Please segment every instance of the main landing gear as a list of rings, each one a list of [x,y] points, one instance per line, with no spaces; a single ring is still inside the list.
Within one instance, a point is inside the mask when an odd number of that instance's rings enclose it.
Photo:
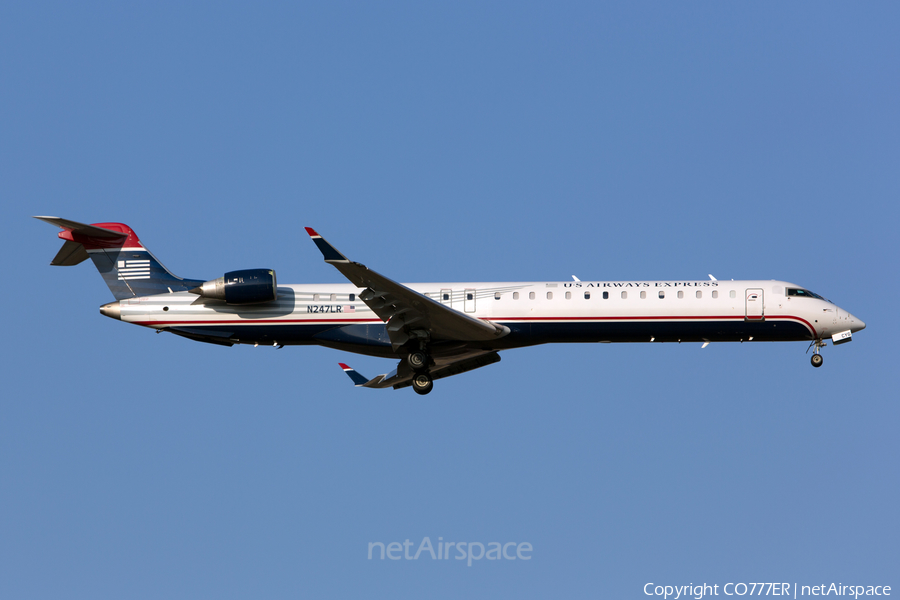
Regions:
[[[814,353],[811,358],[811,362],[812,366],[817,368],[822,366],[824,360],[822,355],[820,353],[820,348],[826,347],[826,343],[820,338],[815,340],[811,343],[811,347],[814,346]]]
[[[407,363],[414,371],[418,372],[427,369],[430,361],[428,355],[421,351],[411,353],[407,357]]]
[[[427,395],[433,388],[433,381],[428,371],[431,361],[430,357],[422,350],[410,353],[407,357],[407,363],[416,373],[412,381],[413,390],[420,395]]]
[[[430,375],[427,373],[419,373],[413,378],[412,383],[413,390],[420,395],[427,395],[433,388],[433,382]]]

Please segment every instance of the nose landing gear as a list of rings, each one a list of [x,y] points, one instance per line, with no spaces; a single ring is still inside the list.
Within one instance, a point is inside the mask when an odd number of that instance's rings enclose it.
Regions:
[[[822,366],[824,360],[822,355],[820,353],[820,348],[826,347],[826,343],[820,338],[813,341],[810,345],[810,347],[814,347],[814,353],[811,358],[811,362],[812,366],[817,368]]]

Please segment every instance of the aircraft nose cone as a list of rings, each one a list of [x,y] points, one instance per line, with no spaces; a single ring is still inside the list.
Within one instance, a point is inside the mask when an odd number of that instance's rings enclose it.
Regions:
[[[851,331],[854,332],[859,331],[865,329],[866,325],[862,320],[856,317],[851,315]]]

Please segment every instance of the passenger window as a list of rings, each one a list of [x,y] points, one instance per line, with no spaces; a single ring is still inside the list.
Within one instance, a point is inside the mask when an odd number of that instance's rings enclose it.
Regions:
[[[514,292],[513,295],[513,299],[515,300],[519,299],[519,292]]]
[[[640,294],[640,298],[642,299],[646,299],[646,291],[641,291]]]
[[[548,300],[552,300],[553,296],[553,293],[548,291],[546,295]]]
[[[352,294],[349,294],[349,300],[350,302],[354,302],[356,298],[356,296],[354,293],[350,293]]]
[[[330,297],[330,301],[334,302],[335,300],[336,302],[336,294],[331,294]]]
[[[443,301],[449,301],[450,299],[450,294],[448,293],[444,293],[443,296]]]
[[[501,293],[499,292],[495,292],[494,296],[495,300],[499,300],[501,297]]]
[[[735,298],[736,297],[736,293],[735,290],[731,290],[729,293],[729,297],[731,298]]]
[[[697,296],[695,297],[699,299],[702,298],[702,291],[698,290],[695,295]]]
[[[571,299],[571,292],[569,291],[567,291],[565,295],[565,297],[567,300]]]
[[[535,299],[535,292],[530,292],[529,295],[529,299]]]
[[[684,292],[680,290],[679,290],[677,294],[677,296],[679,299],[683,299],[684,297]]]
[[[627,293],[626,291],[622,291],[621,294],[621,298],[623,299],[627,299]]]
[[[665,297],[665,292],[662,290],[660,290],[658,295],[660,299],[664,299]]]
[[[314,302],[318,302],[320,298],[319,294],[314,294],[313,296],[313,300]]]
[[[718,292],[719,291],[716,290],[712,291],[712,298],[716,299],[717,297],[718,299]]]
[[[584,292],[584,298],[586,299],[590,299],[590,292],[586,292],[588,291]]]
[[[606,291],[604,291],[603,294],[603,299],[608,299],[609,297],[609,293]]]

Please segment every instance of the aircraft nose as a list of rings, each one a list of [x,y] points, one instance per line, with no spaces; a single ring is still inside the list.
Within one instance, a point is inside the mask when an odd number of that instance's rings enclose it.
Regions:
[[[862,320],[856,317],[851,314],[850,316],[851,324],[851,332],[855,333],[856,332],[865,329],[866,325]]]

